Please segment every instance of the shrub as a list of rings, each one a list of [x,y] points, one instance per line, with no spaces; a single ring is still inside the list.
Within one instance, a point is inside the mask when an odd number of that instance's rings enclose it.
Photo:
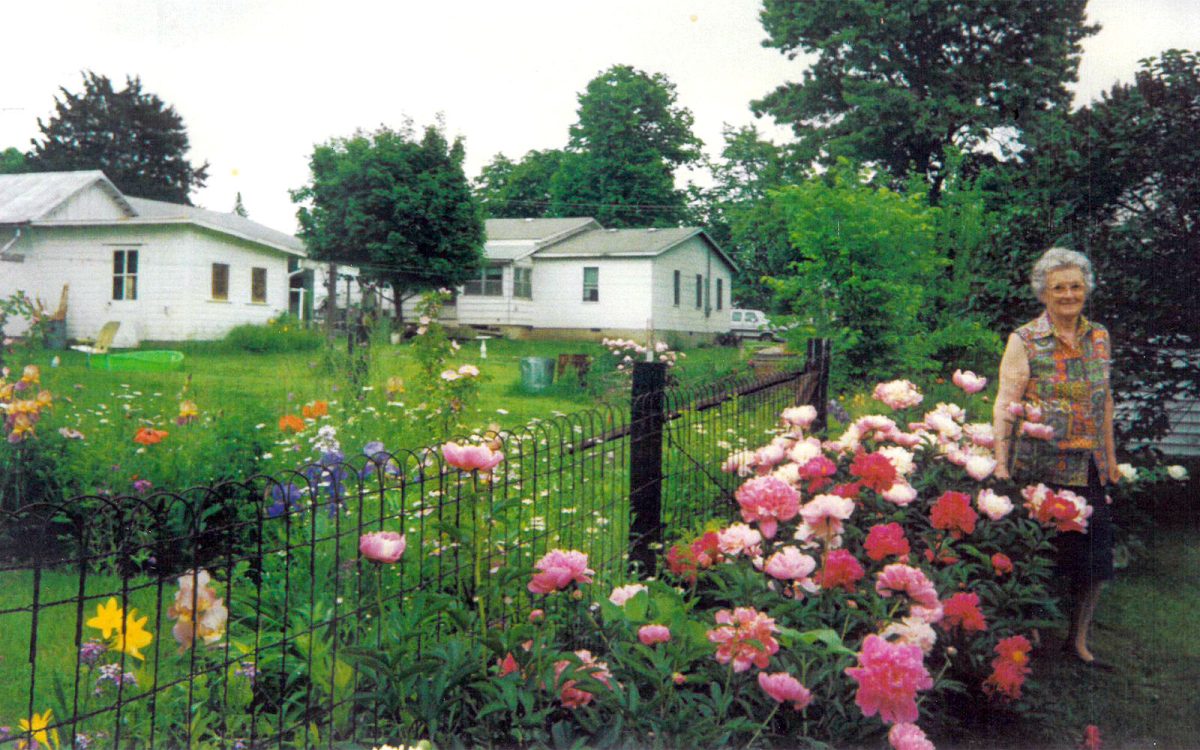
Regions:
[[[245,324],[236,327],[227,334],[225,341],[230,348],[257,353],[267,353],[316,350],[323,345],[324,339],[317,331],[306,327],[299,321],[287,315],[270,320],[266,325]]]

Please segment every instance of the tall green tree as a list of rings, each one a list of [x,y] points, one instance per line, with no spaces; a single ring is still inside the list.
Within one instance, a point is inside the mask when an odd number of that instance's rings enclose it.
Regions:
[[[88,71],[83,74],[83,90],[77,94],[60,87],[61,98],[55,98],[55,114],[47,121],[38,120],[40,138],[34,140],[28,163],[31,171],[101,170],[122,192],[133,196],[190,205],[190,193],[206,184],[208,163],[195,167],[186,159],[189,141],[185,125],[179,114],[155,94],[143,91],[140,78],[127,78],[125,88],[117,90],[107,77]]]
[[[953,145],[967,153],[1007,125],[1023,136],[1044,112],[1069,108],[1071,96],[1065,85],[1075,79],[1083,39],[1099,29],[1084,22],[1085,0],[1048,0],[1036,3],[1022,0],[765,0],[761,20],[768,37],[765,43],[792,57],[806,53],[817,57],[800,82],[787,83],[753,104],[754,110],[791,126],[801,142],[801,158],[834,161],[840,156],[880,165],[902,182],[911,171],[924,176],[935,203],[946,175],[945,149]]]
[[[701,142],[692,134],[693,118],[689,110],[678,105],[675,85],[661,73],[650,74],[627,65],[615,65],[591,80],[579,97],[578,121],[571,128],[567,150],[551,183],[552,204],[548,214],[556,216],[593,216],[605,227],[668,226],[680,223],[688,217],[686,192],[675,188],[675,170],[699,162]]]
[[[307,185],[291,193],[297,204],[301,234],[313,258],[361,266],[362,278],[386,283],[392,288],[397,305],[417,291],[461,284],[479,270],[485,238],[482,216],[463,169],[464,147],[461,138],[449,143],[439,127],[429,126],[418,139],[410,124],[399,131],[383,128],[371,133],[360,133],[316,146],[310,160],[311,178]]]
[[[232,211],[234,214],[245,218],[249,216],[248,212],[243,203],[242,195],[239,190],[236,194],[234,205]]]
[[[555,149],[529,151],[519,162],[513,162],[503,154],[497,154],[489,164],[485,165],[476,181],[476,194],[487,217],[492,218],[535,218],[547,215],[552,201],[551,186],[554,176],[562,163],[563,151]]]
[[[14,174],[23,173],[29,171],[26,155],[18,149],[10,147],[0,151],[0,174]]]

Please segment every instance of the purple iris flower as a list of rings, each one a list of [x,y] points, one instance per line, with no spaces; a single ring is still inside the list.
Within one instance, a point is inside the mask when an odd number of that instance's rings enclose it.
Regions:
[[[377,467],[382,468],[385,474],[393,476],[400,476],[400,471],[399,467],[387,451],[382,441],[371,441],[364,445],[363,452],[369,459],[369,463],[360,471],[360,477],[365,479],[376,471]]]
[[[303,512],[303,506],[301,502],[304,493],[294,484],[289,482],[285,485],[276,484],[272,487],[271,496],[275,502],[267,508],[267,514],[269,518],[276,518],[291,510],[295,512]]]

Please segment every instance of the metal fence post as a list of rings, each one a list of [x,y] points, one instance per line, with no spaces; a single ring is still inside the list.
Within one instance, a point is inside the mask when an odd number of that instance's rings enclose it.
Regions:
[[[829,339],[820,338],[807,340],[806,361],[805,368],[806,372],[817,372],[817,385],[812,398],[813,404],[817,411],[817,417],[811,428],[813,432],[824,431],[828,425],[828,393],[831,358],[831,343]]]
[[[661,545],[663,532],[661,512],[663,434],[666,364],[659,362],[636,362],[633,371],[631,400],[630,481],[629,494],[630,498],[629,557],[631,567],[640,567],[642,574],[651,575],[655,569],[655,547]]]

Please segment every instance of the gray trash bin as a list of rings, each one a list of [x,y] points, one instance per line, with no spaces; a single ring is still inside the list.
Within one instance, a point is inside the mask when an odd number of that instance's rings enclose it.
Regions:
[[[520,360],[521,387],[526,390],[535,391],[541,390],[549,386],[553,380],[555,361],[549,358],[527,357]]]

